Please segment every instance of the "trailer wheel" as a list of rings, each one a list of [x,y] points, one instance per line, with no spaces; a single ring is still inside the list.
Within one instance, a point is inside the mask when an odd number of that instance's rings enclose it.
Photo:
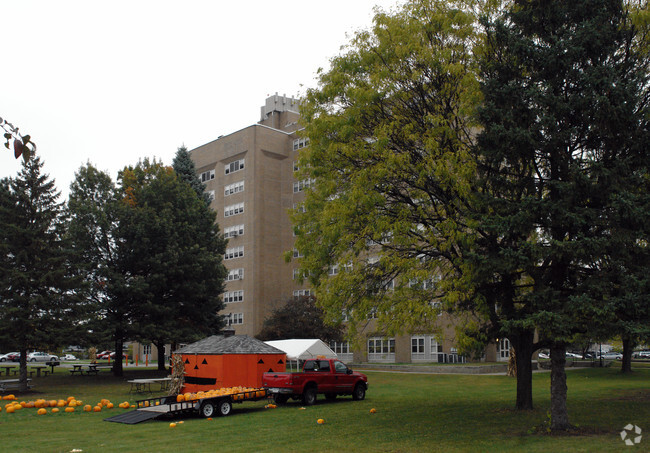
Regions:
[[[228,400],[223,400],[218,404],[219,415],[224,416],[230,415],[232,407],[232,403]]]
[[[364,384],[360,383],[358,383],[355,387],[352,395],[354,400],[363,400],[365,397],[366,389]]]
[[[304,404],[307,405],[314,405],[317,399],[317,391],[315,387],[314,386],[310,386],[304,390],[302,398]]]
[[[214,404],[211,402],[206,402],[201,406],[200,411],[202,416],[206,418],[212,417],[215,413],[216,412]]]

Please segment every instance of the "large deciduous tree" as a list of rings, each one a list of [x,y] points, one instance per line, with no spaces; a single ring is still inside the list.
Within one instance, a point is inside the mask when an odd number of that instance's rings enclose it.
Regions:
[[[289,339],[320,339],[326,341],[340,341],[342,337],[342,326],[329,325],[324,322],[325,316],[323,310],[316,305],[314,296],[291,297],[286,303],[276,310],[265,320],[261,331],[256,337],[262,341]]]
[[[82,305],[77,291],[83,283],[74,273],[72,254],[65,237],[65,216],[62,204],[57,201],[58,195],[53,181],[42,170],[43,164],[38,156],[23,162],[23,166],[18,176],[0,183],[0,331],[5,343],[12,343],[20,352],[20,375],[21,391],[27,391],[27,377],[26,358],[28,349],[39,348],[50,349],[69,341],[73,336],[70,331],[76,324]]]

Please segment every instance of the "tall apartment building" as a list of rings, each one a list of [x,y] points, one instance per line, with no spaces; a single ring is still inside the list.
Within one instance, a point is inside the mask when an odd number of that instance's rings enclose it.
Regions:
[[[299,151],[305,145],[295,132],[299,129],[298,100],[277,94],[268,98],[261,110],[261,121],[189,151],[198,173],[206,188],[213,196],[212,208],[217,212],[217,221],[222,231],[229,240],[224,262],[229,271],[224,298],[226,307],[223,313],[229,320],[237,334],[255,335],[259,332],[265,319],[273,310],[294,295],[303,294],[308,291],[293,279],[293,270],[298,265],[285,262],[284,253],[292,249],[294,240],[288,210],[301,201],[305,184],[294,180],[294,169]]]
[[[217,211],[217,221],[222,231],[229,240],[224,262],[229,271],[226,291],[223,296],[226,306],[222,314],[228,318],[236,333],[253,336],[259,332],[265,319],[290,297],[309,294],[309,287],[299,285],[294,275],[298,266],[297,262],[286,263],[284,253],[293,250],[294,238],[288,210],[304,200],[304,188],[309,187],[310,181],[298,181],[294,177],[299,152],[307,143],[296,134],[300,130],[298,100],[277,94],[268,98],[261,110],[261,118],[259,122],[189,151],[198,173],[206,188],[213,196],[212,207]],[[374,320],[370,320],[365,332],[367,338],[363,350],[352,351],[348,342],[331,345],[344,361],[399,362],[431,362],[459,360],[455,347],[453,327],[442,316],[443,335],[425,332],[388,339],[377,331]],[[505,339],[486,351],[486,361],[507,360],[510,346]]]

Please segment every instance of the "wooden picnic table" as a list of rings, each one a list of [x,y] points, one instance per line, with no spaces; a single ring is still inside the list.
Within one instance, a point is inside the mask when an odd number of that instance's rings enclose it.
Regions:
[[[73,369],[69,370],[72,375],[76,374],[83,375],[96,375],[102,370],[109,370],[113,368],[110,366],[99,366],[95,364],[89,364],[85,365],[79,364],[73,364]]]
[[[5,380],[0,380],[0,392],[4,392],[8,390],[17,389],[21,388],[20,387],[20,380],[18,379],[9,379]],[[32,388],[31,381],[30,377],[27,380],[27,386],[28,388]]]
[[[171,382],[171,378],[167,377],[168,378],[159,378],[139,379],[135,379],[127,381],[131,384],[130,392],[134,391],[139,393],[146,391],[151,392],[151,384],[159,383],[160,387],[160,391],[167,390]]]
[[[37,377],[41,377],[41,371],[45,369],[44,374],[44,376],[47,376],[48,371],[45,370],[48,367],[45,365],[29,365],[27,370],[31,369],[33,371],[29,371],[30,375],[31,378],[34,371],[36,371],[36,375]]]
[[[18,366],[12,365],[2,365],[0,368],[4,369],[5,371],[6,376],[9,376],[10,371],[15,370],[14,375],[16,375],[17,374]]]

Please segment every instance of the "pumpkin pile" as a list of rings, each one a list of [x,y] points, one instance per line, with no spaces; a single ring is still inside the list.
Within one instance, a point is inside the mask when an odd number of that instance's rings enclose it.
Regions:
[[[51,413],[57,413],[62,409],[67,413],[75,412],[75,408],[83,405],[83,402],[71,396],[66,399],[51,400],[41,399],[33,401],[18,401],[14,395],[6,395],[1,399],[10,401],[5,404],[4,408],[7,413],[12,413],[24,409],[37,408],[37,415],[44,415],[48,413],[48,407]],[[99,412],[104,408],[111,409],[115,406],[107,399],[103,399],[94,406],[87,404],[83,407],[83,411],[88,412]],[[0,411],[3,409],[0,406]]]
[[[238,386],[240,387],[233,387],[214,389],[204,392],[203,390],[196,393],[186,393],[177,395],[177,402],[188,401],[193,401],[201,399],[227,395],[232,395],[232,399],[236,401],[255,398],[263,398],[266,394],[266,390],[262,388],[256,388],[244,387]]]

